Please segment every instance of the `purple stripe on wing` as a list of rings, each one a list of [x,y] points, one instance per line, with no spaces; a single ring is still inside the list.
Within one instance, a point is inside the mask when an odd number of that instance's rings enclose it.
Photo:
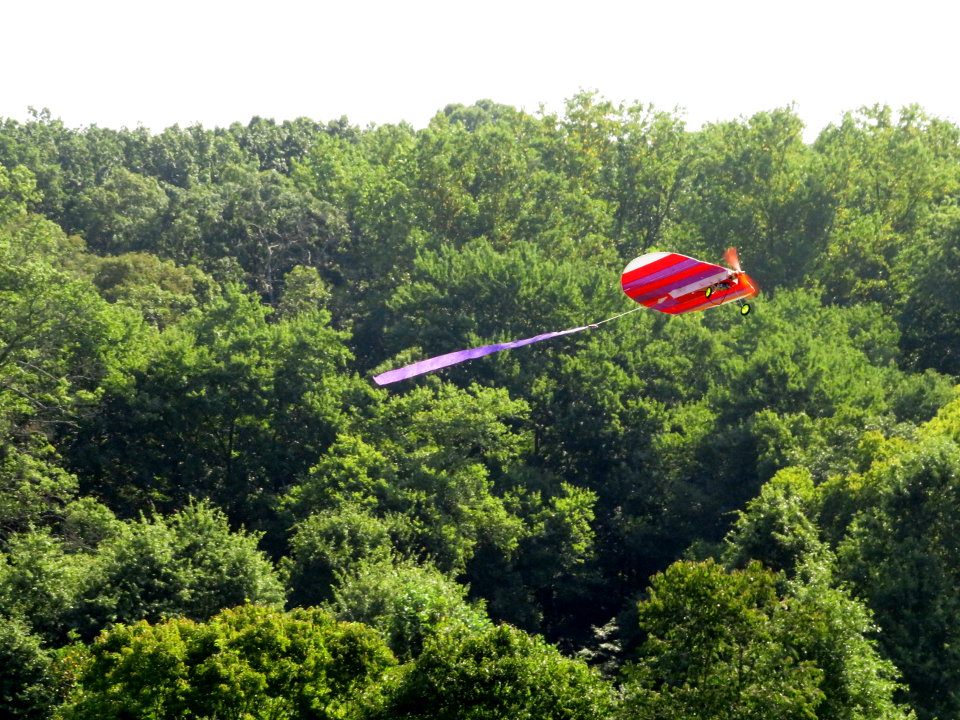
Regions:
[[[669,298],[663,302],[659,303],[649,306],[653,309],[663,312],[668,312],[670,308],[678,304],[678,300],[673,298]]]
[[[707,278],[716,273],[716,268],[712,266],[707,266],[702,270],[678,279],[671,283],[659,287],[644,294],[633,297],[635,301],[642,303],[668,294],[673,290],[680,288],[700,280]]]
[[[700,261],[688,258],[667,268],[642,277],[623,284],[623,290],[628,293],[632,290],[668,277],[674,274],[690,268],[700,263]]]

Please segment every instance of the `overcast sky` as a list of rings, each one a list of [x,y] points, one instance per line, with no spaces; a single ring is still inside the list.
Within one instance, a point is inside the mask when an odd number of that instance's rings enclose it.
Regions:
[[[931,114],[960,124],[957,36],[960,7],[937,0],[890,3],[854,0],[779,2],[775,0],[660,0],[656,2],[483,0],[467,3],[454,0],[343,0],[315,3],[303,0],[167,0],[163,2],[104,0],[33,0],[7,3],[2,13],[0,117],[26,120],[28,107],[47,108],[69,126],[146,127],[156,131],[173,124],[223,126],[258,115],[281,120],[304,116],[323,122],[345,115],[356,125],[408,122],[419,128],[447,104],[489,99],[535,112],[541,103],[554,112],[580,89],[595,90],[614,103],[639,101],[666,110],[678,109],[691,128],[793,104],[812,135],[847,111],[881,102],[896,108],[917,102]]]

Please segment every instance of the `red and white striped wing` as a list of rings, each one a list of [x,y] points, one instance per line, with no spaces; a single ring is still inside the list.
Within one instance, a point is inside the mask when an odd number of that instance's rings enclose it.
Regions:
[[[639,256],[629,263],[622,273],[621,282],[624,292],[631,298],[645,306],[665,313],[676,314],[704,309],[756,294],[756,289],[746,276],[718,265],[698,260],[678,253],[656,252]],[[723,281],[730,282],[728,287],[716,286]],[[711,286],[715,287],[709,294],[705,291]]]

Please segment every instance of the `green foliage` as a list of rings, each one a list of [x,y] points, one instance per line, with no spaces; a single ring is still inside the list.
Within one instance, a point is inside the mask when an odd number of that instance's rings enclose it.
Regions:
[[[148,719],[202,717],[343,719],[358,717],[365,696],[382,671],[394,661],[377,634],[361,626],[338,623],[321,611],[299,611],[287,614],[253,605],[223,612],[204,624],[182,619],[153,624],[119,625],[93,642],[70,699],[57,717],[73,720],[135,717]]]
[[[912,286],[901,273],[915,266],[917,252],[922,249],[917,232],[941,205],[951,205],[957,186],[957,126],[927,116],[918,106],[904,108],[896,118],[889,107],[875,106],[847,114],[841,124],[826,129],[815,145],[826,165],[826,178],[837,207],[832,235],[822,261],[820,274],[830,296],[839,301],[870,299],[898,305],[892,293]]]
[[[23,438],[43,429],[67,424],[106,387],[123,382],[124,375],[137,363],[144,332],[142,320],[134,314],[108,305],[90,284],[64,271],[61,262],[76,253],[76,248],[57,226],[25,211],[7,222],[0,222],[0,426],[5,437]]]
[[[744,686],[726,682],[736,659],[719,651],[697,671],[722,683],[709,692],[743,690],[732,706],[797,716],[814,710],[822,717],[893,718],[904,714],[891,698],[910,700],[923,718],[956,715],[953,607],[952,507],[957,445],[957,167],[960,128],[913,108],[861,107],[808,144],[791,106],[689,131],[678,114],[580,91],[559,114],[527,112],[488,101],[448,107],[423,128],[255,119],[226,128],[70,129],[43,109],[25,123],[0,119],[0,610],[49,647],[113,623],[182,616],[204,621],[226,604],[283,603],[280,579],[256,543],[275,556],[295,605],[344,603],[387,635],[409,665],[390,674],[388,698],[418,697],[407,677],[436,694],[441,673],[414,666],[453,615],[482,646],[494,630],[478,608],[573,651],[593,641],[609,648],[594,656],[612,672],[638,645],[635,600],[680,557],[720,556],[735,572],[713,568],[674,593],[675,606],[716,593],[753,676]],[[675,318],[644,310],[591,331],[465,364],[383,391],[370,387],[370,373],[437,353],[589,323],[635,308],[618,288],[618,272],[634,255],[663,248],[715,260],[732,244],[763,291],[748,319],[722,309]],[[656,653],[676,659],[686,637],[669,635],[642,661],[625,714],[695,711],[694,687],[655,681]],[[485,698],[451,713],[525,713],[530,704]],[[56,671],[68,685],[85,647],[57,650]],[[306,713],[266,698],[250,715]],[[511,634],[512,654],[541,657],[543,648]],[[479,662],[450,688],[478,685]],[[504,698],[528,682],[519,670],[503,687]],[[756,559],[785,573],[777,578],[753,571]],[[385,695],[370,698],[369,712],[388,713]],[[507,662],[488,648],[479,653],[493,668]]]
[[[77,479],[62,468],[54,447],[37,435],[28,438],[24,444],[7,442],[0,445],[0,538],[6,538],[10,533],[27,531],[30,527],[42,525],[55,517],[65,503],[73,499],[77,491]]]
[[[488,600],[491,615],[531,631],[541,630],[551,637],[564,637],[582,605],[590,600],[582,583],[589,575],[590,562],[594,559],[596,538],[594,529],[597,494],[562,482],[558,491],[545,495],[540,492],[527,493],[519,485],[510,500],[518,505],[515,511],[525,524],[516,549],[506,557],[501,553],[482,553],[469,565],[467,577],[480,595]]]
[[[823,673],[810,662],[795,658],[785,632],[782,607],[776,593],[776,576],[755,563],[742,570],[727,573],[715,563],[677,563],[652,579],[648,599],[639,605],[640,626],[648,636],[641,649],[641,659],[627,671],[625,718],[815,718],[824,696],[820,688]]]
[[[87,489],[95,489],[123,511],[132,514],[149,501],[169,510],[184,506],[190,496],[210,498],[228,510],[233,520],[261,524],[272,498],[312,464],[348,421],[348,407],[364,404],[369,393],[358,379],[344,372],[350,356],[343,344],[342,335],[329,327],[329,315],[321,310],[303,312],[273,324],[267,320],[270,311],[253,296],[230,285],[203,309],[164,333],[151,351],[150,364],[135,373],[133,384],[105,397],[97,410],[75,433],[71,458]]]
[[[67,552],[94,552],[104,541],[116,538],[124,531],[124,525],[108,507],[91,497],[87,496],[72,501],[63,508],[58,530],[59,535]]]
[[[838,550],[841,570],[859,596],[865,598],[883,632],[879,642],[902,673],[908,688],[905,695],[922,717],[948,716],[958,711],[960,699],[953,689],[957,674],[955,626],[952,619],[959,610],[955,591],[960,564],[954,539],[960,529],[957,498],[960,451],[954,442],[931,438],[892,461],[873,467],[867,478],[874,487],[871,500],[856,513]]]
[[[604,181],[604,188],[614,192],[615,207],[613,237],[621,258],[626,261],[642,250],[663,244],[678,220],[677,206],[688,176],[693,156],[689,134],[685,132],[682,120],[668,113],[649,107],[636,106],[628,109],[616,127],[615,161],[607,164],[605,168],[613,177]]]
[[[80,595],[89,584],[91,559],[88,555],[80,553],[68,553],[62,542],[48,529],[44,528],[14,535],[7,540],[5,552],[0,557],[0,610],[6,615],[23,618],[34,633],[38,635],[48,644],[62,644],[73,627],[71,615],[75,609]]]
[[[918,429],[918,438],[923,439],[948,439],[960,444],[960,398],[954,398],[952,402],[946,403],[939,410],[933,418]],[[956,389],[960,392],[960,385]]]
[[[810,472],[803,468],[786,468],[778,473],[762,487],[759,495],[748,503],[746,508],[739,516],[725,541],[724,561],[728,566],[743,567],[753,560],[761,561],[767,568],[795,572],[798,563],[821,547],[817,527],[811,518],[814,514],[813,505],[814,488]]]
[[[949,537],[956,532],[956,518],[952,517],[958,462],[956,440],[959,436],[955,400],[908,438],[885,438],[877,431],[864,432],[855,450],[856,471],[833,477],[815,487],[808,469],[794,468],[779,472],[742,513],[729,537],[725,558],[735,564],[752,557],[793,574],[789,582],[798,618],[809,627],[801,632],[798,649],[810,653],[834,685],[824,684],[831,716],[841,716],[849,704],[868,717],[898,716],[905,711],[891,702],[903,698],[924,718],[951,714],[956,698],[950,693],[955,665],[950,658],[954,576]],[[904,685],[893,684],[899,670]],[[851,593],[863,599],[863,605],[850,599]],[[879,661],[880,651],[893,662]],[[943,662],[930,663],[933,654]]]
[[[337,578],[351,570],[355,564],[365,560],[388,557],[391,549],[390,527],[387,522],[358,507],[345,506],[334,510],[322,510],[311,515],[295,526],[295,531],[290,540],[290,554],[287,569],[290,605],[304,607],[318,604],[331,598]]]
[[[566,658],[540,638],[531,636],[507,625],[491,626],[481,630],[470,630],[455,622],[449,622],[442,626],[426,645],[408,673],[404,675],[388,698],[382,710],[372,717],[395,718],[431,718],[442,720],[490,718],[528,720],[565,720],[608,717],[615,706],[615,696],[611,687],[581,661]]]
[[[92,275],[91,280],[104,298],[111,302],[135,308],[151,325],[162,329],[172,324],[198,306],[198,300],[207,299],[212,290],[212,280],[194,266],[184,268],[146,253],[127,253],[117,256],[90,259],[88,272]]]
[[[960,285],[960,275],[957,270],[960,257],[960,214],[954,206],[948,206],[931,220],[926,234],[930,237],[923,252],[917,252],[905,262],[899,274],[905,299],[899,304],[901,316],[899,322],[904,329],[902,347],[907,359],[917,368],[931,368],[954,375],[960,374],[960,359],[957,348],[960,344],[960,327],[958,323],[958,289]]]
[[[156,622],[166,617],[181,616],[196,620],[205,620],[224,608],[249,603],[273,607],[282,607],[284,596],[282,586],[271,563],[257,548],[258,536],[230,530],[225,515],[206,503],[195,503],[168,517],[154,516],[126,524],[120,532],[101,543],[91,565],[84,593],[76,611],[75,625],[88,639],[113,623]]]
[[[0,696],[0,713],[11,720],[16,719],[44,720],[49,717],[55,704],[54,681],[51,655],[41,647],[39,638],[31,634],[26,624],[15,618],[0,617]]]
[[[783,293],[767,306],[769,310],[743,333],[740,340],[738,358],[730,361],[736,391],[728,401],[740,413],[765,409],[785,413],[803,412],[813,418],[832,416],[847,408],[877,413],[886,409],[885,379],[889,375],[890,345],[895,345],[898,333],[881,314],[879,307],[861,307],[853,311],[837,308],[822,308],[817,298],[809,293]]]
[[[696,236],[707,241],[703,248],[712,257],[719,257],[725,247],[737,245],[753,276],[759,279],[761,287],[799,287],[827,245],[832,207],[818,167],[819,158],[802,140],[802,123],[790,107],[754,115],[745,122],[735,121],[707,126],[697,139],[696,157],[691,163],[691,192],[683,197],[684,212],[696,229]]]
[[[175,251],[175,259],[185,262],[230,258],[236,260],[248,275],[251,287],[272,301],[277,297],[281,278],[297,265],[324,264],[344,233],[342,219],[331,206],[300,191],[289,177],[274,171],[257,172],[233,165],[227,169],[218,183],[199,186],[185,194],[181,211],[172,219],[172,230],[165,238]]]
[[[296,266],[285,276],[283,294],[278,304],[278,310],[281,315],[287,317],[322,309],[326,306],[331,292],[315,268],[306,266]]]
[[[459,250],[448,246],[435,253],[425,252],[417,257],[412,282],[397,288],[388,305],[401,318],[392,327],[391,340],[396,347],[407,348],[413,345],[423,347],[427,356],[473,345],[512,339],[536,333],[536,329],[571,327],[616,306],[610,288],[611,269],[558,257],[533,243],[515,242],[505,251],[498,251],[490,241],[478,238]],[[516,373],[494,367],[505,380]],[[548,349],[530,348],[534,356],[547,354]],[[455,369],[449,372],[455,377],[463,372]],[[510,361],[497,358],[501,367]]]
[[[787,582],[788,630],[791,643],[800,657],[816,664],[823,672],[820,687],[824,697],[817,709],[817,717],[825,720],[847,718],[889,720],[914,718],[914,713],[894,700],[902,687],[897,681],[899,674],[894,664],[881,653],[875,638],[878,629],[864,603],[853,597],[849,589],[837,582],[832,555],[827,551],[812,551],[800,561],[795,577]]]
[[[21,165],[15,165],[9,168],[0,165],[0,223],[6,225],[15,219],[22,219],[26,216],[29,202],[35,202],[39,197],[37,190],[35,176],[25,167]]]
[[[156,246],[158,232],[161,220],[168,210],[169,198],[158,180],[135,173],[121,167],[114,167],[108,173],[101,183],[81,194],[77,201],[80,225],[85,229],[85,236],[89,247],[100,254],[117,255],[124,252],[141,251]]]
[[[304,518],[316,510],[332,509],[350,503],[369,507],[379,517],[403,515],[403,523],[390,522],[396,547],[404,554],[429,558],[444,570],[461,572],[481,542],[507,550],[515,547],[520,530],[518,520],[509,513],[502,499],[491,492],[493,482],[518,461],[530,438],[515,429],[527,412],[524,403],[511,400],[505,391],[475,387],[466,392],[445,384],[436,390],[424,388],[383,401],[361,428],[362,435],[342,435],[312,469],[305,481],[293,488],[283,502],[295,518]]]
[[[159,516],[121,523],[105,508],[87,499],[67,505],[58,535],[46,528],[10,536],[0,567],[0,611],[23,618],[47,643],[58,645],[76,631],[88,640],[112,623],[129,623],[144,619],[153,622],[168,616],[181,616],[204,621],[223,608],[246,603],[280,607],[284,600],[283,587],[271,563],[257,548],[258,536],[229,530],[224,514],[204,502],[193,504],[168,518]]]
[[[469,602],[466,597],[467,589],[432,567],[388,557],[382,559],[374,558],[359,562],[339,576],[329,607],[339,619],[352,622],[361,622],[380,631],[398,660],[405,661],[418,657],[428,639],[440,632],[445,622],[453,622],[472,631],[479,631],[491,625],[482,605]]]

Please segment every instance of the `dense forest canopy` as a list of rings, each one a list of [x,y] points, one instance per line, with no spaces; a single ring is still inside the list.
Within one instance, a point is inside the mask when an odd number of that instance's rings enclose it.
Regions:
[[[807,143],[792,107],[689,130],[676,114],[579,93],[561,114],[532,114],[488,101],[446,107],[425,127],[255,119],[225,128],[70,129],[44,109],[27,122],[0,119],[0,703],[6,717],[50,718],[945,718],[960,715],[960,545],[960,128],[915,108],[860,108]],[[631,308],[618,283],[622,266],[644,251],[673,250],[716,262],[731,244],[763,291],[747,319],[728,308],[675,317],[644,311],[589,332],[454,367],[383,390],[370,383],[372,374],[432,355],[596,321]]]

